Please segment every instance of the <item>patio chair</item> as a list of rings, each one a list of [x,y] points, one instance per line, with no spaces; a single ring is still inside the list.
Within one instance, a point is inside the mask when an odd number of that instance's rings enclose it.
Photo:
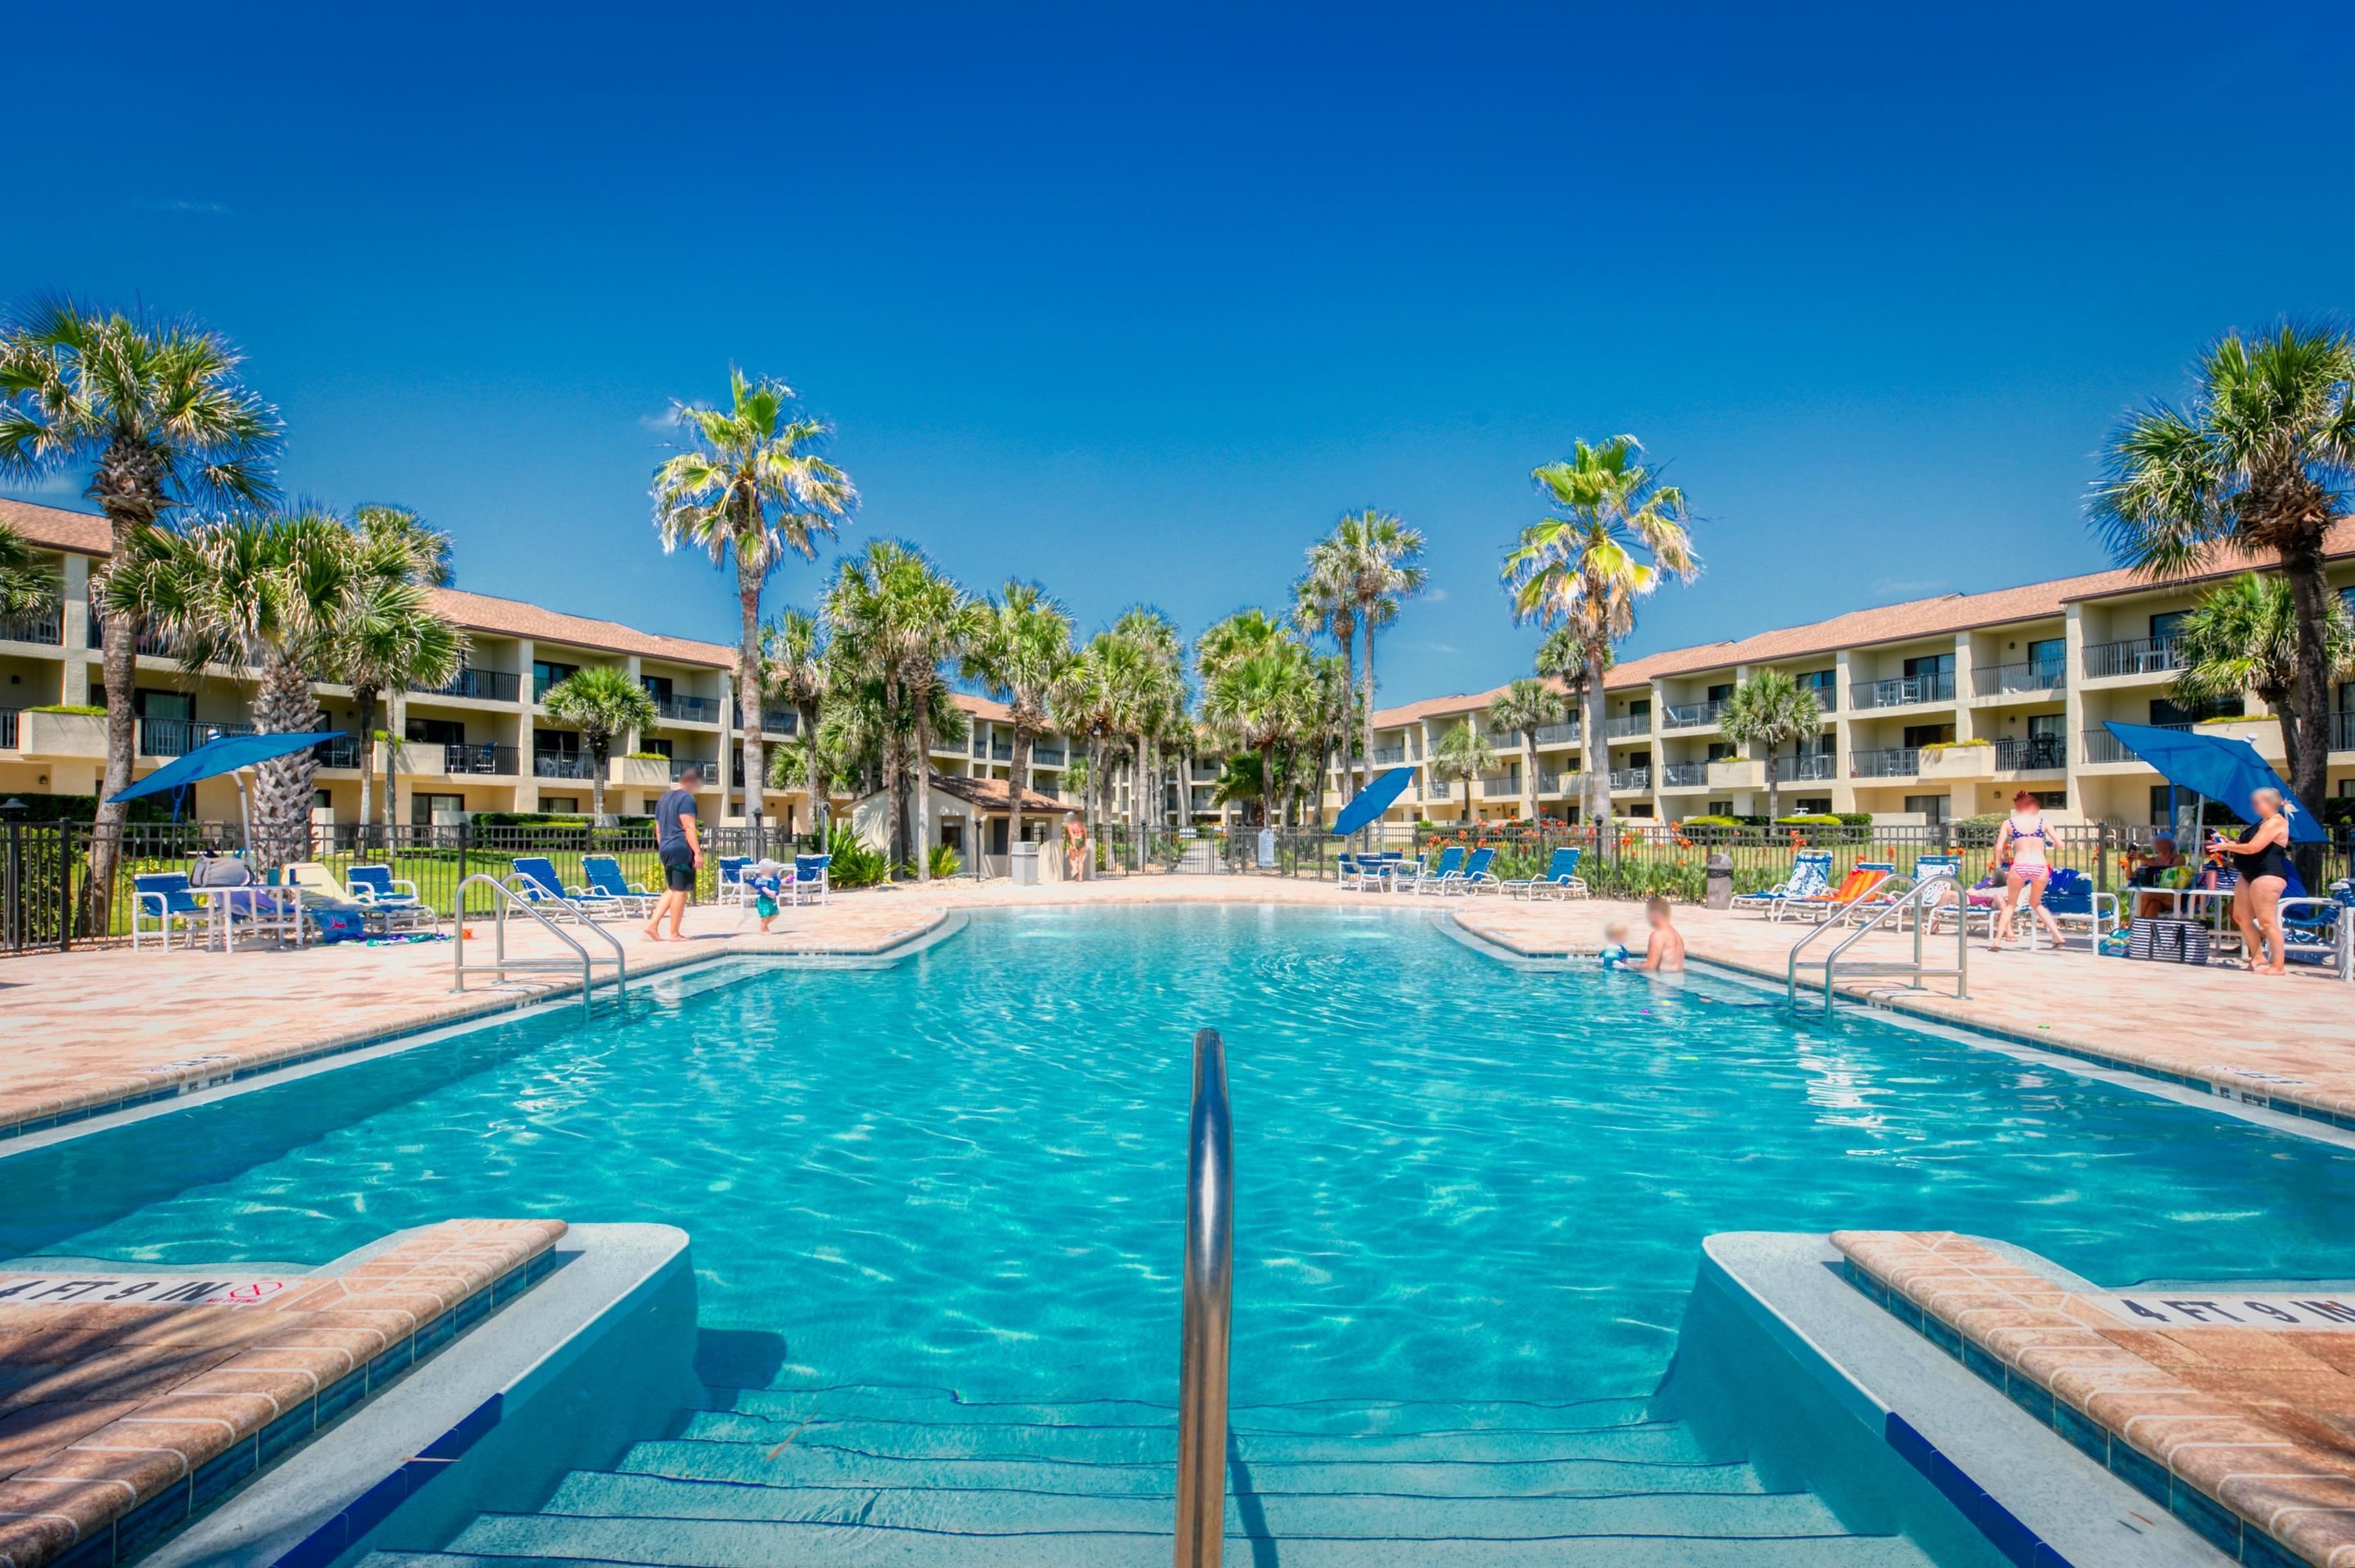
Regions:
[[[196,948],[199,932],[209,945],[213,916],[210,909],[191,892],[188,875],[181,873],[155,873],[135,874],[131,937],[133,951],[139,950],[144,938],[157,938],[163,950],[170,950],[172,935],[176,930],[186,933],[189,949]]]
[[[826,903],[830,890],[829,868],[831,853],[810,854],[797,854],[794,857],[794,890],[796,904],[800,902],[806,891],[820,904]]]
[[[1442,878],[1437,888],[1442,895],[1470,895],[1485,889],[1493,891],[1502,885],[1490,869],[1497,852],[1492,847],[1483,847],[1475,850],[1459,871]]]
[[[395,877],[389,865],[356,863],[346,869],[345,880],[351,900],[382,921],[388,930],[410,927],[425,927],[438,925],[438,913],[421,899],[412,880]]]
[[[1838,887],[1821,896],[1787,898],[1772,914],[1772,917],[1804,915],[1819,922],[1839,917],[1859,900],[1870,897],[1894,872],[1893,862],[1859,862],[1852,868]]]
[[[2355,883],[2343,879],[2333,884],[2328,895],[2307,895],[2301,886],[2280,900],[2279,909],[2286,961],[2328,965],[2341,980],[2355,980]]]
[[[432,925],[431,911],[419,905],[371,905],[353,895],[323,863],[295,862],[283,866],[276,875],[280,885],[295,889],[302,897],[303,915],[311,933],[328,944],[367,937],[371,920],[378,929],[388,935],[401,927],[421,923]]]
[[[1827,852],[1806,852],[1796,854],[1791,873],[1783,883],[1772,888],[1732,897],[1730,907],[1736,910],[1750,909],[1771,914],[1787,899],[1823,896],[1828,890],[1828,874],[1833,857]]]
[[[2041,904],[2062,927],[2082,924],[2087,927],[2095,947],[2118,923],[2119,898],[2116,894],[2097,891],[2091,879],[2073,868],[2059,867],[2051,871]],[[2030,935],[2030,947],[2034,946],[2038,927],[2031,924]]]
[[[585,905],[610,901],[623,914],[642,918],[650,914],[658,895],[627,881],[615,856],[609,854],[583,855],[582,867],[586,886],[581,889],[574,901]]]
[[[571,918],[586,922],[593,916],[577,901],[574,891],[566,889],[549,857],[517,856],[505,884],[528,904],[555,918]]]
[[[752,863],[752,857],[747,855],[718,857],[717,865],[717,902],[722,905],[742,905],[748,901],[743,879],[744,869]]]
[[[1464,863],[1465,853],[1462,846],[1451,846],[1444,851],[1436,861],[1419,866],[1411,890],[1419,895],[1427,888],[1436,888],[1459,872]]]
[[[1508,880],[1502,884],[1506,891],[1518,897],[1526,895],[1532,897],[1544,891],[1563,897],[1589,897],[1588,885],[1576,874],[1583,852],[1578,846],[1553,849],[1545,872],[1541,875],[1521,880]]]

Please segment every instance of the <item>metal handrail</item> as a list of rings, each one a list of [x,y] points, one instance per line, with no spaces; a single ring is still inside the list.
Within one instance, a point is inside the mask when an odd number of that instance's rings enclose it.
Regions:
[[[1216,1030],[1204,1029],[1195,1036],[1188,1181],[1188,1214],[1183,1289],[1175,1568],[1219,1568],[1223,1541],[1230,1340],[1232,1286],[1232,1179],[1231,1128],[1223,1044]]]
[[[464,992],[466,974],[569,970],[572,963],[563,959],[508,959],[505,952],[505,927],[509,907],[521,909],[577,954],[581,979],[581,998],[585,1016],[592,1016],[593,967],[595,962],[583,944],[560,928],[531,901],[508,884],[523,874],[511,872],[505,877],[479,872],[462,880],[456,888],[453,938],[453,993]],[[466,938],[465,902],[467,889],[477,885],[487,886],[499,895],[494,906],[495,926],[494,962],[469,966],[464,959]],[[591,926],[615,948],[617,994],[627,988],[625,950],[611,933]]]
[[[1917,986],[1923,978],[1950,977],[1956,980],[1955,999],[1967,1001],[1968,899],[1957,878],[1941,875],[1923,878],[1879,907],[1870,917],[1857,925],[1820,960],[1823,969],[1823,1005],[1828,1017],[1833,1008],[1835,979],[1842,955],[1865,936],[1904,910],[1913,910],[1913,956],[1911,962],[1855,962],[1848,966],[1850,974],[1910,975]],[[1923,943],[1928,903],[1950,892],[1963,906],[1956,913],[1957,948],[1954,969],[1926,968]],[[1796,1007],[1802,951],[1840,922],[1827,919],[1792,946],[1786,961],[1786,1000]]]

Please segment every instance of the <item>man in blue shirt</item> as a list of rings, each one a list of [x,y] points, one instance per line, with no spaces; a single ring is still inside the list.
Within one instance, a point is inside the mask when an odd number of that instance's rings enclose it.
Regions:
[[[651,940],[683,940],[683,916],[693,897],[698,874],[703,863],[694,790],[703,782],[698,769],[691,767],[683,769],[673,788],[658,800],[655,809],[658,854],[664,867],[666,888],[643,932]],[[671,924],[667,939],[659,928],[666,914]]]

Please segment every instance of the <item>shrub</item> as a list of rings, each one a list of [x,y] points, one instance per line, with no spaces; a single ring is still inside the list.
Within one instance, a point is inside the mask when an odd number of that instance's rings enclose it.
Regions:
[[[51,704],[36,705],[24,711],[34,713],[86,716],[104,716],[107,711],[103,705],[67,704]]]
[[[842,888],[857,888],[875,885],[884,881],[889,871],[885,855],[864,843],[851,827],[838,822],[833,826],[827,844],[829,857],[828,877],[832,885]]]
[[[19,800],[25,809],[21,814],[10,813],[17,821],[30,823],[72,822],[88,824],[95,821],[98,800],[94,795],[19,793],[0,789],[0,800]],[[126,803],[127,821],[134,823],[168,823],[175,820],[169,791],[165,795],[143,797]]]
[[[956,876],[963,870],[963,863],[955,849],[948,844],[938,844],[930,851],[930,874],[935,879],[945,879]]]

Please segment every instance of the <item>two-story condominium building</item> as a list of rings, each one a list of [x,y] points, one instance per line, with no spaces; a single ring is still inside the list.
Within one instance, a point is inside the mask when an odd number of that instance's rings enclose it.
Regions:
[[[467,666],[444,686],[387,694],[376,726],[407,737],[398,760],[403,821],[424,824],[480,811],[586,811],[591,765],[578,733],[549,719],[540,704],[549,687],[583,666],[620,668],[646,688],[659,713],[654,726],[618,744],[609,765],[607,810],[643,813],[688,764],[699,765],[707,784],[706,820],[741,819],[745,810],[732,645],[671,637],[473,592],[436,589],[436,608],[470,637]],[[89,575],[109,552],[106,521],[83,514],[0,500],[0,515],[56,564],[62,601],[45,613],[0,626],[0,794],[94,795],[104,768],[104,719],[55,709],[103,705],[100,626],[88,607]],[[136,771],[143,775],[216,735],[250,731],[252,682],[218,668],[191,680],[160,638],[143,640],[138,663]],[[932,764],[943,775],[1006,778],[1011,749],[1004,707],[982,698],[959,697],[973,722],[969,739],[938,747]],[[358,821],[359,765],[365,758],[381,776],[382,752],[349,737],[332,746],[317,778],[319,820],[345,823]],[[359,716],[349,688],[324,682],[315,688],[328,726],[357,734]],[[219,779],[197,788],[193,814],[210,821],[236,817],[234,785]],[[1055,794],[1066,757],[1060,742],[1048,737],[1034,747],[1034,789]],[[780,826],[806,812],[801,792],[768,789],[762,810]],[[770,746],[795,743],[797,718],[771,706],[762,718]]]
[[[1814,691],[1823,710],[1820,730],[1774,758],[1783,811],[1867,811],[1881,821],[1934,822],[2005,809],[2016,789],[2034,790],[2057,820],[2142,823],[2164,820],[2166,790],[2154,772],[2124,754],[2103,722],[2188,726],[2248,739],[2278,768],[2283,761],[2277,724],[2254,697],[2193,712],[2174,702],[2169,687],[2181,662],[2174,630],[2202,590],[2245,564],[2222,561],[2215,574],[2157,585],[2116,570],[1987,592],[1912,600],[1728,641],[1662,652],[1618,664],[1606,677],[1604,734],[1614,811],[1640,820],[1764,813],[1768,762],[1731,742],[1721,724],[1723,704],[1747,674],[1780,669]],[[1486,712],[1502,689],[1414,702],[1376,713],[1375,767],[1414,766],[1417,774],[1389,820],[1513,819],[1524,809],[1522,736],[1488,727]],[[1578,714],[1537,733],[1536,801],[1544,817],[1574,816],[1587,740]],[[1497,755],[1497,770],[1468,781],[1437,776],[1428,760],[1446,730],[1479,723]],[[2335,687],[2330,792],[2355,796],[2355,683]],[[2355,523],[2340,522],[2330,539],[2332,583],[2342,595],[2355,595]],[[1339,804],[1338,773],[1328,780],[1327,807]]]

